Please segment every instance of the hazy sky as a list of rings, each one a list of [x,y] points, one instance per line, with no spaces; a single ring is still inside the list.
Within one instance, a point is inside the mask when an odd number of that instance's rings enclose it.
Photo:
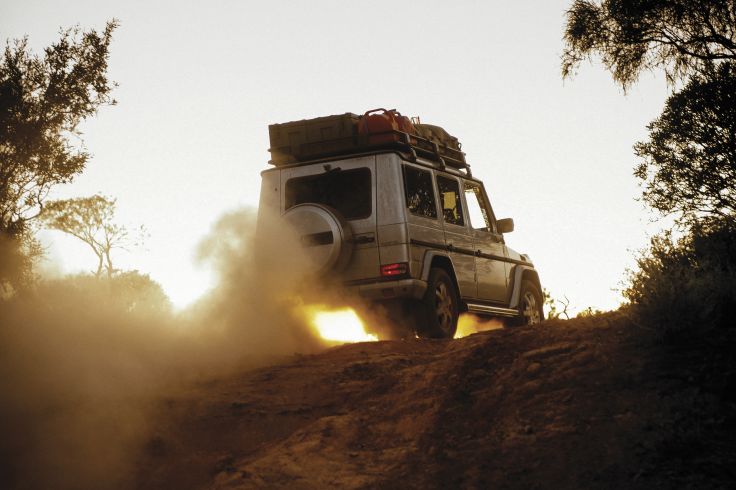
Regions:
[[[394,108],[428,123],[440,125],[460,139],[475,174],[484,180],[497,217],[514,217],[517,229],[506,238],[511,247],[533,258],[545,287],[555,296],[566,295],[576,307],[614,308],[620,301],[619,287],[625,268],[633,263],[633,251],[647,244],[651,215],[635,199],[640,192],[631,170],[636,162],[631,145],[646,136],[646,124],[659,114],[668,91],[664,79],[647,76],[624,95],[599,64],[584,65],[576,77],[563,82],[560,73],[564,12],[572,0],[523,2],[480,1],[364,2],[338,1],[136,2],[0,0],[0,36],[3,40],[29,35],[30,45],[38,51],[57,39],[59,28],[78,24],[100,30],[113,16],[121,21],[111,47],[109,76],[120,84],[114,93],[119,105],[105,108],[84,126],[85,142],[93,156],[85,172],[71,184],[56,189],[53,197],[74,197],[100,192],[118,198],[120,221],[145,225],[151,235],[145,248],[119,258],[119,265],[151,273],[179,306],[197,297],[209,284],[208,274],[193,262],[197,243],[223,212],[244,206],[257,206],[261,171],[268,166],[268,124],[348,112],[361,113],[377,107]],[[63,272],[95,268],[95,258],[82,246],[56,232],[44,232],[49,254]]]

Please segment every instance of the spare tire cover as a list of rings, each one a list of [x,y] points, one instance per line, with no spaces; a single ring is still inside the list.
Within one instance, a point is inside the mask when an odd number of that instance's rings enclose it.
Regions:
[[[343,269],[349,261],[352,251],[352,234],[350,226],[334,208],[319,204],[301,204],[291,208],[283,215],[283,219],[295,230],[307,255],[309,262],[309,271],[318,274],[322,274]]]

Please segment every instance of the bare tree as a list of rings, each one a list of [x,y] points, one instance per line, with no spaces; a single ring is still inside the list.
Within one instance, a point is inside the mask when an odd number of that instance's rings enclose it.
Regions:
[[[136,242],[127,228],[114,222],[116,200],[100,195],[95,196],[52,201],[47,203],[41,216],[42,221],[48,228],[60,230],[77,238],[89,246],[98,259],[96,275],[100,276],[104,270],[110,278],[116,270],[113,266],[111,254],[114,249],[125,249]],[[141,226],[140,235],[144,230]]]

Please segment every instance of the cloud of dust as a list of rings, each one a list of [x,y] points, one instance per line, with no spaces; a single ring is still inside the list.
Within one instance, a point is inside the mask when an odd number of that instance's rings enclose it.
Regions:
[[[299,244],[276,220],[263,219],[255,240],[256,212],[246,210],[224,215],[201,245],[199,258],[215,267],[219,277],[218,285],[208,295],[186,311],[177,314],[142,300],[135,290],[113,288],[109,282],[85,275],[43,281],[34,289],[0,301],[0,474],[4,488],[108,488],[135,487],[135,465],[142,446],[156,429],[150,415],[166,395],[196,380],[267,363],[281,356],[318,351],[325,346],[306,322],[295,294],[303,284],[305,265]]]
[[[217,351],[218,358],[228,363],[261,363],[277,356],[315,351],[325,346],[306,321],[302,309],[301,294],[308,280],[309,262],[300,244],[299,237],[276,216],[272,216],[262,209],[260,219],[253,210],[243,210],[225,215],[201,244],[199,250],[199,260],[214,266],[218,278],[216,288],[191,308],[184,312],[188,323],[188,330],[204,332]]]

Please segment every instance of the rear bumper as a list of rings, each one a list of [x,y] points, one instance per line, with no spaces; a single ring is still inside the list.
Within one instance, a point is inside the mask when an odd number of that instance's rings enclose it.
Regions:
[[[351,293],[372,301],[393,299],[398,298],[407,298],[420,299],[423,297],[427,287],[427,283],[419,279],[414,279],[411,278],[392,281],[380,281],[357,285],[346,286],[346,289]]]

